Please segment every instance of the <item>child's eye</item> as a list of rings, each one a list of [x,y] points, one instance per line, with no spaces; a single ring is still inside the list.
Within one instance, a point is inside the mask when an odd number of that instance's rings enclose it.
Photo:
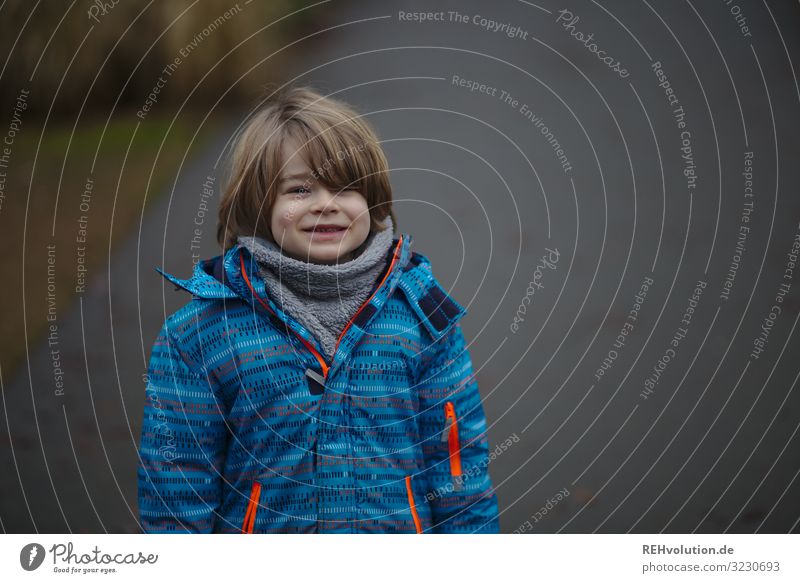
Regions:
[[[299,187],[294,188],[289,191],[291,193],[304,194],[308,194],[311,192],[308,188],[301,186],[297,186]]]

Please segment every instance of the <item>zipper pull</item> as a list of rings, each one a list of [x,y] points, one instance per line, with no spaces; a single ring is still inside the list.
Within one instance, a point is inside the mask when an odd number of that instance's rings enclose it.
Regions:
[[[449,434],[454,422],[454,418],[449,416],[445,419],[445,427],[441,433],[441,437],[440,441],[443,443],[448,442],[449,438]]]
[[[455,410],[452,402],[448,401],[444,405],[445,415],[445,426],[443,431],[441,435],[441,442],[448,442],[450,433],[456,420]]]
[[[441,437],[441,442],[448,442],[450,433],[452,427],[456,420],[455,412],[454,407],[450,401],[446,402],[444,407],[445,417],[445,426],[442,432]]]
[[[308,384],[311,395],[320,395],[324,393],[325,387],[325,378],[313,369],[306,369],[305,374],[308,379]]]
[[[445,402],[445,427],[440,440],[448,443],[448,450],[450,461],[451,476],[453,487],[453,491],[460,492],[463,488],[463,478],[461,469],[460,448],[457,421],[455,409],[452,401]]]

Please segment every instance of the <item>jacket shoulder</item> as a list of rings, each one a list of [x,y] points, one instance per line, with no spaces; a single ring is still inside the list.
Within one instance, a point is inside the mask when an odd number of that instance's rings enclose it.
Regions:
[[[192,276],[187,279],[181,279],[156,268],[157,272],[176,286],[176,290],[183,289],[200,298],[209,299],[216,299],[235,298],[239,296],[224,282],[224,256],[218,256],[211,259],[205,260],[196,264]]]
[[[466,309],[448,294],[432,272],[431,264],[428,258],[421,254],[414,252],[408,262],[404,267],[397,286],[403,293],[410,306],[434,340],[438,340],[448,332],[466,313]]]

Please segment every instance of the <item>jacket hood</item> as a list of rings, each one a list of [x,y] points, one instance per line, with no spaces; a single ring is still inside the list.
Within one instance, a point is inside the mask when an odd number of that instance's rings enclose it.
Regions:
[[[466,309],[449,296],[433,275],[429,259],[421,254],[411,251],[412,237],[404,233],[400,238],[393,241],[390,252],[396,259],[371,299],[365,304],[365,308],[359,316],[364,322],[377,312],[396,289],[401,289],[409,304],[434,339],[439,339],[466,313]],[[180,279],[156,267],[156,271],[176,286],[176,290],[183,289],[198,298],[210,300],[241,299],[249,303],[254,303],[253,293],[264,301],[276,317],[293,328],[300,328],[299,324],[281,310],[270,298],[263,281],[258,274],[258,266],[248,250],[237,244],[224,254],[198,262],[190,279]]]

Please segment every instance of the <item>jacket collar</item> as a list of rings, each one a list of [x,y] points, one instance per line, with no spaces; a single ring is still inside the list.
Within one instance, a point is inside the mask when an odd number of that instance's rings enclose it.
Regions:
[[[423,255],[411,251],[412,237],[404,233],[400,239],[393,242],[390,252],[397,253],[397,259],[376,292],[353,319],[345,338],[352,332],[361,334],[372,319],[380,310],[394,291],[398,289],[404,293],[411,307],[434,340],[438,340],[466,313],[465,309],[448,295],[432,274],[430,261]],[[258,275],[258,266],[249,251],[237,244],[221,256],[198,262],[191,278],[180,279],[157,268],[156,270],[179,289],[184,289],[200,299],[229,299],[240,298],[264,311],[263,304],[267,305],[272,313],[267,315],[278,320],[316,347],[317,342],[310,333],[289,315],[283,312],[270,298],[263,281]],[[254,301],[249,286],[262,301]],[[242,262],[244,265],[249,285],[242,273]],[[341,345],[351,344],[342,339]]]

